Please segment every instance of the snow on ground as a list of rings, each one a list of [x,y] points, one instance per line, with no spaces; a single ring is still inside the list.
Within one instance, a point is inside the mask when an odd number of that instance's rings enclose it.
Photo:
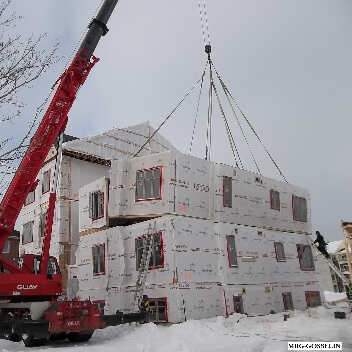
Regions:
[[[90,341],[80,344],[75,344],[65,341],[48,342],[46,346],[39,348],[46,351],[65,352],[97,351],[106,352],[114,351],[129,352],[234,352],[277,352],[288,351],[288,341],[322,341],[343,342],[343,351],[352,351],[352,315],[347,303],[342,302],[335,305],[327,305],[328,309],[324,307],[311,308],[305,311],[298,311],[290,312],[286,322],[284,319],[284,312],[265,316],[251,317],[239,314],[234,314],[228,318],[220,317],[201,320],[190,320],[184,323],[167,326],[157,325],[151,323],[143,325],[129,324],[96,331]],[[34,347],[28,350],[21,342],[17,343],[0,340],[0,351],[37,351],[39,347]],[[341,294],[324,294],[329,302],[341,299]],[[346,311],[346,319],[334,319],[334,311]]]

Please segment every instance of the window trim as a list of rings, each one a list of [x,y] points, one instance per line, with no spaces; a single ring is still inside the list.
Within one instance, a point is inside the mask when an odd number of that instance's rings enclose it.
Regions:
[[[136,179],[135,198],[135,202],[147,201],[156,200],[162,200],[162,184],[163,166],[154,166],[154,167],[136,170]],[[143,173],[145,174],[147,171],[154,170],[156,169],[158,169],[160,170],[159,189],[159,197],[143,198],[138,198],[138,173],[144,172]],[[144,185],[144,192],[145,190],[145,179],[144,177],[144,182],[143,187]]]
[[[35,202],[35,190],[33,190],[29,192],[28,193],[26,197],[24,202],[24,206],[26,206]],[[27,202],[27,200],[29,196],[29,195],[33,194],[33,199],[34,200],[30,201]]]
[[[42,185],[42,195],[43,195],[49,192],[50,190],[51,173],[51,169],[49,169],[43,172]],[[45,192],[44,189],[44,174],[48,174],[48,188]]]
[[[300,244],[296,244],[297,252],[298,257],[300,265],[300,269],[303,271],[315,271],[315,267],[313,253],[310,245]],[[310,268],[302,268],[301,257],[299,250],[300,247],[308,247],[310,248],[310,252],[312,257],[312,267]]]
[[[242,294],[234,294],[233,297],[234,313],[237,313],[244,314],[244,311],[243,298]],[[239,297],[241,301],[241,312],[236,312],[236,305],[235,298],[238,297]]]
[[[232,198],[233,194],[232,189],[232,177],[228,176],[223,176],[223,207],[232,208]],[[226,204],[226,200],[225,193],[226,195],[225,188],[225,182],[226,180],[230,180],[230,192],[231,196],[230,197],[230,204]]]
[[[101,315],[104,315],[106,301],[104,300],[96,300],[92,301],[92,302],[95,308],[99,310]]]
[[[274,242],[275,253],[277,261],[278,262],[286,262],[286,259],[284,247],[284,243],[282,242]],[[284,259],[278,259],[278,254],[277,245],[279,244],[283,245],[282,246],[283,251]]]
[[[42,239],[45,235],[45,230],[47,222],[48,214],[48,208],[45,212],[40,214],[40,236]],[[43,217],[45,214],[45,222],[43,218]]]
[[[34,239],[33,238],[34,236],[33,235],[34,221],[32,220],[33,221],[29,221],[23,224],[22,231],[22,242],[23,246],[25,244],[32,243]],[[29,223],[33,224],[31,226],[31,240],[26,242],[24,242],[24,229],[25,225],[31,224]]]
[[[93,276],[98,276],[105,275],[106,273],[106,252],[105,243],[97,243],[92,246],[92,268]],[[103,249],[103,260],[104,266],[103,271],[102,271],[95,273],[94,270],[94,254],[93,249],[97,247],[102,247]]]
[[[148,297],[149,305],[150,307],[150,302],[161,301],[163,301],[165,305],[165,321],[161,320],[156,320],[155,322],[169,323],[168,322],[168,306],[167,297],[163,297],[151,298]]]
[[[163,236],[161,231],[151,234],[140,236],[135,238],[135,243],[136,263],[136,271],[139,271],[139,264],[141,264],[137,262],[138,260],[137,245],[137,241],[144,238],[149,237],[153,235],[154,236],[158,235],[160,236],[160,240],[161,258],[161,265],[155,266],[150,266],[149,265],[148,270],[151,270],[163,268],[165,267],[164,255]]]
[[[97,191],[89,192],[89,217],[93,221],[95,221],[104,218],[105,214],[105,196],[104,191],[100,190],[95,190]],[[101,204],[102,208],[101,211],[102,215],[101,216],[93,217],[93,201],[91,202],[90,200],[93,199],[93,196],[100,193],[101,194],[102,194]]]
[[[229,267],[236,268],[238,268],[238,262],[237,250],[235,240],[235,236],[233,235],[226,235],[226,244],[228,257],[228,261]],[[230,251],[228,239],[229,237],[233,237],[234,243],[235,252],[236,256],[236,262],[237,264],[231,264],[230,257]]]
[[[292,195],[292,217],[294,221],[301,221],[299,222],[307,223],[308,219],[308,212],[307,199],[303,197],[295,196],[297,195]],[[304,220],[297,218],[297,215],[295,218],[295,199],[299,200],[303,199],[305,201],[306,211],[305,216],[305,220]]]
[[[280,192],[276,190],[272,189],[270,191],[270,209],[280,211]],[[273,194],[278,194],[278,207],[275,207],[273,203]]]
[[[317,307],[322,305],[322,301],[320,293],[320,291],[305,291],[305,296],[306,300],[307,308],[312,308]],[[314,306],[309,306],[308,303],[308,299],[307,295],[309,294],[313,294],[312,293],[318,294],[319,296],[320,301],[320,305],[319,305],[312,307]]]
[[[292,292],[286,291],[288,292],[282,292],[282,297],[283,301],[284,311],[289,311],[294,310],[294,306],[293,301]],[[288,309],[287,306],[287,300],[285,299],[285,295],[286,295],[289,294],[290,296],[291,301],[292,305],[292,309]]]
[[[2,254],[10,254],[11,252],[11,242],[8,238],[5,242],[2,252]]]

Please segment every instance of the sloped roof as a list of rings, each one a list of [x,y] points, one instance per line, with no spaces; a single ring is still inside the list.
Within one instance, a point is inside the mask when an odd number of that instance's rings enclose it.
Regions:
[[[333,241],[328,243],[327,248],[327,252],[332,254],[337,252],[339,250],[343,248],[344,248],[344,244],[342,240],[338,240],[340,241]]]
[[[155,131],[155,129],[149,125],[149,122],[145,122],[137,125],[123,128],[116,128],[100,134],[98,135],[85,137],[80,139],[69,141],[63,144],[63,150],[85,155],[89,155],[106,160],[127,159],[131,158],[138,152],[138,156],[142,156],[169,150],[177,151],[177,149],[165,138],[157,132],[143,148],[139,153],[139,151],[142,146],[146,143],[148,139]]]

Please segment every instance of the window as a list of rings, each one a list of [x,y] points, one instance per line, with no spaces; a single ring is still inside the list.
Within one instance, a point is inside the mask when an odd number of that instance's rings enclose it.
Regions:
[[[103,217],[104,215],[104,193],[100,191],[95,191],[97,192],[89,193],[89,217],[93,220],[95,220]]]
[[[293,219],[294,220],[305,222],[307,222],[307,203],[305,198],[294,196],[292,196]]]
[[[167,299],[165,298],[149,298],[150,317],[150,321],[153,322],[167,322]]]
[[[243,304],[242,295],[240,294],[233,296],[234,307],[234,311],[235,313],[239,313],[244,314]]]
[[[42,194],[47,193],[50,189],[50,169],[43,173],[42,188]]]
[[[44,211],[46,212],[40,214],[40,225],[39,223],[40,230],[39,228],[40,232],[40,236],[43,237],[45,234],[45,230],[47,219],[47,211]]]
[[[95,308],[99,310],[101,315],[104,315],[105,301],[101,300],[97,301],[93,301],[93,303],[95,307]]]
[[[274,245],[275,246],[276,258],[278,262],[284,262],[286,261],[285,256],[284,247],[283,243],[277,242],[275,242]]]
[[[4,247],[2,251],[2,253],[10,253],[10,249],[11,249],[10,245],[10,241],[8,239],[5,243]]]
[[[30,222],[23,224],[22,240],[22,244],[24,244],[28,243],[33,242],[33,229],[34,221],[30,221]]]
[[[321,306],[321,299],[319,291],[306,291],[305,293],[307,305],[308,308],[314,307]]]
[[[161,167],[151,168],[153,169],[143,170],[137,171],[136,190],[136,200],[161,199]]]
[[[35,191],[33,190],[34,191],[30,191],[27,196],[25,200],[24,205],[27,205],[33,203],[35,200]]]
[[[235,243],[235,236],[233,235],[228,235],[226,236],[227,240],[227,247],[229,266],[232,267],[237,267],[238,265],[236,248]]]
[[[286,311],[291,310],[295,310],[294,309],[293,303],[292,296],[291,292],[283,292],[282,294],[283,298],[283,303],[285,312]]]
[[[151,269],[156,268],[163,267],[163,261],[162,242],[162,238],[161,233],[156,233],[156,234],[144,236],[142,237],[136,238],[136,265],[136,269],[139,270],[140,268],[144,248],[146,248],[146,253],[148,246],[144,246],[146,241],[148,241],[152,240],[152,244],[151,255],[148,268]]]
[[[223,176],[223,206],[226,207],[232,207],[232,178],[227,176]]]
[[[298,257],[300,262],[300,266],[301,270],[315,270],[314,262],[312,253],[311,246],[309,245],[297,245],[297,247]]]
[[[278,210],[280,211],[280,194],[279,192],[275,190],[271,190],[270,193],[270,205],[271,209]]]
[[[93,267],[93,275],[101,275],[105,274],[105,244],[97,244],[92,247]]]

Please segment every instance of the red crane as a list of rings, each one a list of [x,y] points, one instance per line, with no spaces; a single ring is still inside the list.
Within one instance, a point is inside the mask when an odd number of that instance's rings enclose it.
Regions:
[[[62,279],[56,259],[49,256],[52,227],[56,197],[56,189],[60,160],[57,159],[53,185],[50,192],[48,212],[42,251],[42,255],[24,254],[21,267],[0,258],[0,275],[6,275],[6,279],[0,280],[0,334],[14,340],[21,335],[27,347],[53,334],[68,333],[68,338],[72,341],[85,341],[90,338],[94,329],[125,322],[145,320],[148,316],[144,313],[119,314],[103,318],[91,302],[67,301],[56,300],[62,293]],[[37,176],[52,146],[58,138],[60,139],[58,157],[62,157],[60,151],[62,142],[62,138],[68,119],[68,114],[76,98],[78,90],[84,83],[89,73],[98,60],[93,53],[100,39],[108,32],[107,23],[116,5],[119,0],[105,0],[96,16],[88,26],[88,31],[71,63],[57,81],[58,85],[53,98],[40,124],[31,141],[27,151],[0,205],[0,251],[4,246],[6,241],[13,231],[17,219],[28,193],[37,187]],[[43,310],[39,321],[31,321],[30,306],[33,302],[47,302],[51,301],[50,307]]]

